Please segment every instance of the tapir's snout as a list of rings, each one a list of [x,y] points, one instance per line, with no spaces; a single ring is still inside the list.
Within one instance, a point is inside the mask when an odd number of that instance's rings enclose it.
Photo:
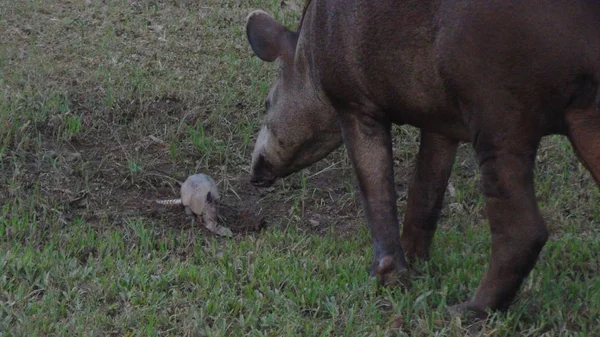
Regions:
[[[268,187],[272,186],[277,178],[273,171],[273,166],[265,156],[265,152],[270,139],[268,130],[266,127],[262,127],[257,139],[252,156],[252,169],[250,181],[255,187]]]
[[[276,180],[276,176],[271,172],[269,163],[268,163],[263,154],[257,154],[256,158],[253,160],[252,171],[250,180],[251,184],[257,187],[269,187],[273,185]]]

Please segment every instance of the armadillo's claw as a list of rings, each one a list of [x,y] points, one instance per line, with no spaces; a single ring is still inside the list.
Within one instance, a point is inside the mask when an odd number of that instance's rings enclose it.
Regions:
[[[209,221],[209,222],[205,224],[205,227],[213,233],[221,236],[228,237],[232,237],[233,235],[232,231],[228,228],[223,226],[218,225],[215,221]]]
[[[229,228],[221,226],[218,226],[214,232],[216,234],[226,237],[232,237],[233,235],[232,231]]]

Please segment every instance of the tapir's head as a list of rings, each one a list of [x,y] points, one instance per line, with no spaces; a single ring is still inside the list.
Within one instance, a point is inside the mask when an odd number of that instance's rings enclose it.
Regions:
[[[289,30],[263,11],[255,11],[248,15],[246,29],[248,40],[254,53],[264,62],[276,62],[279,66],[279,73],[265,100],[266,115],[255,145],[252,157],[252,170],[251,181],[255,186],[264,187],[272,185],[277,178],[284,177],[311,165],[327,155],[340,145],[342,140],[337,115],[314,80],[315,76],[311,72],[313,68],[302,48],[302,37],[297,33]]]

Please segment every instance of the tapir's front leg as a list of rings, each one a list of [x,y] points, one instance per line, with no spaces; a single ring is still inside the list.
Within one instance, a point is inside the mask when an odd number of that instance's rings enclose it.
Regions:
[[[408,267],[400,242],[395,189],[394,184],[391,135],[390,133],[391,125],[389,121],[381,120],[364,115],[359,111],[342,114],[341,119],[343,138],[356,173],[362,197],[362,202],[372,237],[374,257],[370,275],[375,278],[383,285],[403,283],[407,275]]]
[[[409,190],[406,210],[401,238],[402,246],[408,258],[428,258],[431,244],[437,225],[443,202],[444,196],[456,154],[458,142],[441,135],[421,131],[420,147],[416,162],[414,176]]]

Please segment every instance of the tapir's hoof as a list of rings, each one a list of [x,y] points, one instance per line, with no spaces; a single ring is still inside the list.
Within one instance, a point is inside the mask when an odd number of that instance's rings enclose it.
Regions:
[[[386,286],[407,288],[409,284],[409,273],[408,268],[398,261],[392,256],[388,255],[379,260],[374,261],[371,270],[370,276],[376,278],[377,282],[379,286]]]
[[[452,316],[463,317],[471,321],[480,321],[485,320],[490,316],[487,312],[481,309],[475,307],[470,304],[470,302],[465,302],[449,307],[448,306],[447,310]]]

